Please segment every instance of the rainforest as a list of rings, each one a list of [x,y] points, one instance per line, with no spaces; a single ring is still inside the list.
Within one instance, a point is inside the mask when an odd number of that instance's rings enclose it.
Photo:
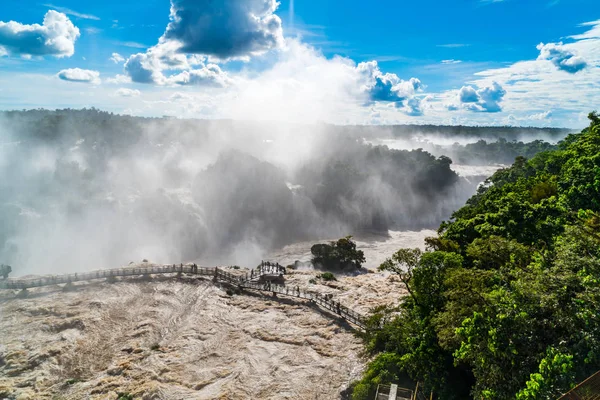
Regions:
[[[377,382],[398,380],[405,374],[421,382],[444,399],[478,398],[485,399],[555,399],[600,368],[600,321],[598,313],[600,296],[600,119],[597,113],[589,113],[590,125],[580,133],[570,135],[560,142],[557,149],[540,153],[530,159],[518,157],[510,168],[501,169],[489,178],[467,202],[439,227],[439,237],[426,239],[427,250],[401,249],[379,267],[398,275],[407,286],[409,295],[397,308],[379,308],[371,318],[372,329],[363,337],[368,350],[377,355],[362,380],[355,386],[353,399],[367,398]]]

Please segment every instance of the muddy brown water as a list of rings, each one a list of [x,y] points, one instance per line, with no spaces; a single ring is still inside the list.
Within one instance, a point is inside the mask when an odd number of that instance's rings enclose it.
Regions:
[[[124,392],[143,399],[337,399],[353,380],[359,379],[367,360],[362,355],[362,345],[349,326],[299,301],[259,295],[227,295],[226,290],[204,279],[156,277],[149,281],[125,279],[116,283],[84,283],[67,292],[55,287],[31,289],[27,298],[16,298],[17,292],[0,292],[0,398],[19,399],[116,399]],[[363,313],[380,304],[396,304],[406,292],[394,276],[375,272],[352,276],[338,276],[338,281],[310,283],[318,272],[306,267],[286,276],[287,284],[332,295],[344,304]],[[400,247],[423,247],[423,237],[434,235],[433,231],[392,232],[386,237],[358,237],[358,246],[366,253],[366,266],[372,270]],[[292,244],[272,253],[269,258],[285,265],[310,260],[310,242]]]

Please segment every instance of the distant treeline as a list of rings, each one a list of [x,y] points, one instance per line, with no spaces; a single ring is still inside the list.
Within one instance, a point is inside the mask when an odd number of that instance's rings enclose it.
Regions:
[[[348,125],[339,128],[350,134],[360,137],[373,138],[388,136],[399,138],[409,138],[418,133],[424,136],[432,136],[439,135],[451,137],[461,137],[482,138],[490,140],[501,138],[505,138],[508,140],[520,140],[521,137],[546,137],[550,140],[555,141],[560,140],[569,134],[574,132],[574,129],[560,128],[516,127],[512,126],[473,126],[451,125],[384,125],[380,126],[374,125]]]
[[[343,133],[348,136],[371,138],[378,138],[390,136],[401,138],[409,138],[418,133],[424,136],[433,136],[437,135],[461,137],[480,138],[488,140],[503,138],[509,141],[519,140],[523,137],[544,137],[551,141],[557,141],[576,131],[569,128],[496,126],[431,125],[335,125],[323,124],[330,132]],[[0,118],[5,117],[22,122],[28,120],[32,122],[44,119],[55,121],[67,116],[71,118],[87,118],[91,115],[101,119],[118,119],[122,121],[161,121],[167,125],[170,121],[178,121],[179,124],[201,126],[207,127],[216,124],[227,126],[265,125],[265,123],[246,121],[187,119],[180,119],[169,117],[135,117],[105,112],[94,108],[78,110],[73,109],[55,110],[38,109],[11,111],[0,111]]]
[[[542,140],[534,140],[529,142],[515,141],[509,141],[502,137],[494,141],[490,141],[480,140],[474,143],[469,143],[464,145],[454,144],[451,146],[441,146],[435,145],[427,146],[426,149],[434,154],[444,154],[450,157],[457,164],[477,165],[498,164],[503,164],[508,165],[512,164],[517,157],[524,157],[529,159],[537,154],[542,152],[556,149],[557,146]]]

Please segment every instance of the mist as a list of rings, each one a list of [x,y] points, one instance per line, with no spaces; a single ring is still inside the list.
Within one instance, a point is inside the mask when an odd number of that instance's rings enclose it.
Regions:
[[[350,234],[373,233],[384,235],[390,230],[435,228],[476,191],[477,185],[492,171],[456,173],[450,159],[421,149],[397,150],[370,144],[347,128],[333,125],[219,120],[187,120],[120,116],[93,110],[3,112],[0,121],[0,261],[13,266],[15,275],[61,273],[119,266],[145,259],[161,263],[197,262],[204,265],[220,264],[254,266],[270,251],[298,241],[330,239]]]

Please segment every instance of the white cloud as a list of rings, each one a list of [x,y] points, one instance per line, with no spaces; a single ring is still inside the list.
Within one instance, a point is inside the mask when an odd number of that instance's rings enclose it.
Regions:
[[[584,59],[588,66],[575,73],[568,73],[558,68],[554,62],[544,57],[532,60],[522,61],[500,68],[485,69],[475,73],[473,79],[467,82],[462,91],[463,100],[473,97],[472,92],[478,88],[491,87],[495,81],[506,93],[502,98],[501,107],[502,111],[498,113],[471,113],[470,110],[483,111],[478,105],[480,100],[477,96],[477,102],[469,103],[460,102],[460,90],[450,90],[433,95],[437,101],[432,109],[426,109],[426,116],[435,122],[462,123],[485,125],[494,123],[501,124],[506,123],[506,115],[512,115],[512,123],[520,122],[526,124],[579,127],[586,125],[587,121],[576,117],[581,113],[587,114],[596,104],[600,104],[600,20],[580,25],[587,28],[586,32],[572,36],[570,42],[553,44],[562,52]],[[559,64],[565,58],[556,60]],[[553,110],[548,115],[546,110]]]
[[[192,96],[188,94],[179,92],[174,92],[169,98],[169,100],[172,102],[183,101],[189,101],[193,99],[193,96]]]
[[[125,64],[125,71],[134,82],[164,85],[174,84],[185,85],[204,85],[220,87],[228,87],[233,80],[214,63],[231,58],[249,60],[249,56],[261,54],[269,50],[281,48],[284,42],[281,21],[274,13],[280,3],[273,0],[249,0],[242,2],[235,0],[217,0],[209,2],[200,2],[193,0],[171,0],[171,20],[157,45],[151,47],[144,53],[131,55]],[[179,70],[183,72],[169,74],[164,71]]]
[[[412,78],[406,81],[399,78],[396,74],[390,73],[381,73],[377,61],[361,62],[357,65],[356,69],[362,78],[361,87],[368,95],[370,101],[387,102],[393,103],[404,111],[408,115],[419,115],[420,108],[417,101],[413,100],[415,93],[422,90],[424,86],[418,78]],[[411,101],[409,106],[408,101]]]
[[[508,91],[503,103],[504,110],[521,118],[529,114],[528,110],[553,110],[553,121],[567,123],[567,116],[580,126],[579,122],[575,121],[573,116],[581,112],[588,112],[600,103],[600,36],[600,20],[583,25],[590,28],[588,32],[574,36],[582,38],[571,43],[562,44],[561,48],[565,51],[585,57],[588,66],[577,73],[566,73],[557,68],[551,61],[541,59],[526,61],[521,61],[506,67],[485,70],[476,74],[476,79],[469,83],[476,85],[486,86],[495,80]]]
[[[209,86],[220,87],[226,87],[230,85],[232,81],[216,64],[209,64],[199,69],[195,69],[181,72],[181,73],[171,76],[166,79],[166,82],[170,84],[187,85]]]
[[[541,51],[538,57],[538,60],[547,60],[549,61],[560,70],[570,73],[577,73],[587,67],[587,62],[582,58],[576,55],[565,47],[562,42],[557,43],[550,43],[546,44],[540,43],[536,48]]]
[[[376,62],[356,63],[350,59],[341,57],[328,58],[314,48],[295,39],[288,39],[286,49],[282,50],[273,66],[257,76],[245,77],[237,77],[235,85],[230,90],[231,96],[226,99],[218,99],[222,114],[228,118],[277,120],[301,122],[326,121],[340,123],[363,123],[372,119],[370,115],[373,109],[383,114],[395,116],[394,122],[401,120],[406,121],[423,111],[416,100],[411,100],[423,86],[418,79],[403,80],[395,75],[381,72]],[[383,83],[390,83],[384,90],[387,94],[378,92],[377,85]]]
[[[163,41],[157,45],[150,48],[144,53],[138,53],[130,56],[124,66],[126,72],[133,82],[162,85],[198,85],[220,87],[226,87],[232,85],[232,80],[217,64],[205,64],[204,57],[196,55],[188,55],[177,52],[178,45],[170,41]],[[168,74],[164,72],[178,70],[184,72]]]
[[[361,123],[368,121],[383,123],[411,122],[485,125],[506,123],[509,114],[512,123],[533,124],[565,124],[570,121],[581,125],[578,115],[600,103],[600,30],[599,21],[582,25],[589,31],[573,36],[568,43],[541,44],[539,59],[518,62],[501,68],[483,69],[482,64],[464,63],[454,59],[443,60],[433,65],[442,73],[449,74],[468,65],[470,71],[478,71],[471,81],[451,83],[457,89],[436,93],[426,93],[420,79],[404,77],[382,71],[376,61],[357,63],[350,59],[336,56],[328,58],[312,46],[288,37],[284,46],[264,47],[254,53],[268,53],[256,58],[252,51],[228,58],[250,57],[255,61],[229,73],[223,56],[184,52],[182,42],[163,34],[155,46],[131,56],[124,65],[125,74],[103,79],[105,83],[118,85],[94,89],[94,96],[102,89],[110,100],[107,105],[124,104],[139,115],[171,115],[222,118],[259,119],[306,122],[322,120],[337,123]],[[119,87],[132,82],[161,86],[143,92],[143,101],[124,96],[115,96]],[[563,69],[578,68],[578,56],[588,65],[576,73],[566,73]],[[453,43],[439,46],[449,48],[463,47],[467,44]],[[62,85],[69,90],[76,85]],[[201,86],[202,90],[186,86]]]
[[[470,86],[463,86],[458,92],[458,100],[466,110],[478,112],[488,112],[493,113],[502,111],[501,103],[506,93],[502,86],[496,82],[492,82],[490,86],[481,88],[477,90]]]
[[[581,24],[580,23],[580,27],[592,27],[585,32],[581,34],[569,36],[570,39],[579,40],[577,41],[588,39],[600,39],[600,19],[598,20],[592,21]]]
[[[469,86],[464,86],[459,90],[458,95],[458,100],[462,103],[474,103],[478,102],[480,98],[477,92],[473,87]]]
[[[133,89],[123,88],[119,88],[115,93],[115,95],[122,97],[135,97],[140,96],[141,92],[139,90]]]
[[[121,84],[132,83],[131,79],[128,76],[120,74],[117,74],[117,75],[111,78],[107,78],[105,83],[116,84]]]
[[[553,112],[548,110],[548,111],[538,113],[528,116],[529,121],[530,120],[534,120],[541,121],[550,119],[553,113],[551,113]]]
[[[62,70],[56,75],[62,80],[81,83],[101,84],[100,73],[97,71],[83,69],[77,68],[69,69]]]
[[[187,53],[210,55],[221,59],[260,54],[271,49],[280,47],[283,43],[283,35],[280,17],[274,14],[279,4],[276,0],[218,0],[208,1],[186,0],[171,0],[171,20],[161,40],[177,42],[181,46],[180,51]]]
[[[125,60],[120,54],[115,52],[116,53],[112,53],[110,60],[117,64],[124,62]]]
[[[113,41],[112,43],[115,45],[120,46],[143,49],[148,48],[149,46],[145,44],[133,41]]]
[[[68,8],[56,6],[51,4],[44,4],[44,6],[51,8],[67,15],[71,15],[75,17],[83,19],[96,20],[100,20],[100,18],[94,15],[76,12]]]
[[[44,18],[43,25],[36,24],[28,25],[13,21],[5,22],[0,22],[0,46],[8,53],[12,55],[20,55],[37,56],[52,55],[58,57],[69,57],[73,55],[75,50],[74,47],[75,42],[80,35],[80,31],[73,24],[65,14],[50,9],[46,14]]]
[[[423,103],[421,99],[417,97],[412,97],[406,100],[404,107],[403,105],[402,110],[406,115],[413,116],[422,116],[424,112],[423,111]]]

